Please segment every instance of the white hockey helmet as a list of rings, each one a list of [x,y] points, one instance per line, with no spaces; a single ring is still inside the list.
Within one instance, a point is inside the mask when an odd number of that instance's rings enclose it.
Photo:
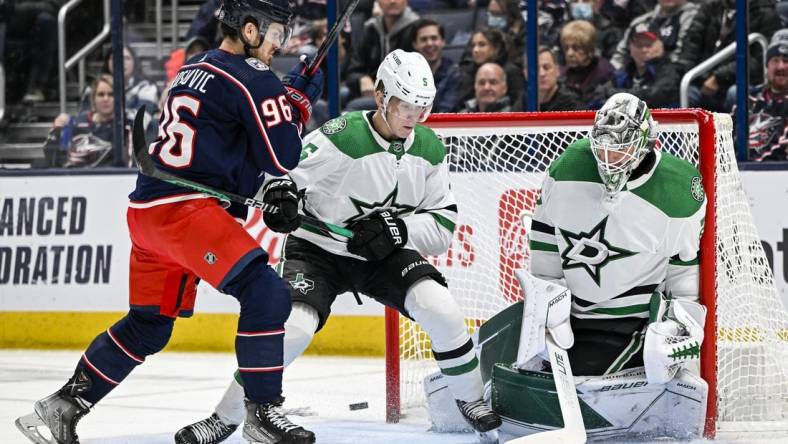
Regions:
[[[593,154],[596,159],[599,172],[608,193],[616,193],[623,188],[631,173],[648,153],[656,146],[657,128],[647,104],[642,100],[629,93],[617,93],[610,97],[600,110],[596,112],[594,123],[589,137]]]
[[[419,123],[425,121],[431,110],[436,91],[432,71],[426,59],[419,52],[406,52],[400,49],[396,49],[388,54],[378,68],[375,86],[376,90],[382,82],[384,91],[383,106],[384,117],[391,97],[398,97],[405,106],[400,106],[400,110],[407,110],[417,114]]]

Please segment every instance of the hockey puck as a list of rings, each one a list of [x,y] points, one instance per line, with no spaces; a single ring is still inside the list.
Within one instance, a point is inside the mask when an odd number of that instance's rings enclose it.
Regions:
[[[357,410],[366,409],[369,407],[368,402],[361,402],[357,403],[349,404],[349,409],[352,411]]]

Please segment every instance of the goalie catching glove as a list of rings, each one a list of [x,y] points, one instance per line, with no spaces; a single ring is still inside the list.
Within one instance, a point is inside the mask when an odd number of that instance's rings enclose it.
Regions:
[[[405,246],[408,238],[407,227],[404,221],[389,211],[382,211],[371,215],[354,223],[349,227],[353,232],[353,236],[347,243],[347,251],[371,261],[383,260],[396,250]]]
[[[282,78],[282,82],[287,91],[287,97],[302,126],[306,126],[311,116],[313,106],[322,94],[324,79],[323,72],[319,69],[310,77],[306,72],[308,61],[307,56],[302,55],[299,62]]]
[[[279,178],[269,181],[263,188],[262,193],[264,202],[277,208],[277,212],[263,211],[263,219],[266,226],[275,232],[284,233],[288,233],[295,230],[300,226],[301,218],[299,214],[300,196],[297,188],[295,184],[292,180],[285,178]]]
[[[704,338],[704,331],[706,308],[696,302],[678,299],[668,300],[660,293],[653,293],[652,298],[652,318],[646,332],[643,356],[646,374],[649,384],[665,384],[673,379],[679,369],[699,362],[700,348]]]

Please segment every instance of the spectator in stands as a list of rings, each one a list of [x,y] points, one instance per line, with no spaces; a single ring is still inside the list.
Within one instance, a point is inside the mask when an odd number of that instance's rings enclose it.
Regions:
[[[366,97],[370,100],[369,109],[374,109],[374,83],[376,71],[385,56],[395,49],[402,49],[406,51],[412,51],[412,24],[420,17],[409,8],[407,0],[376,0],[382,12],[381,16],[369,18],[365,23],[361,42],[351,56],[346,83],[350,90],[352,97]]]
[[[158,111],[159,96],[158,87],[155,83],[144,77],[135,54],[131,47],[124,45],[123,52],[124,68],[125,112],[127,120],[132,120],[140,106],[144,105],[146,109],[144,124],[147,131],[147,135],[151,140],[156,137],[157,125],[153,118]],[[112,54],[111,52],[106,55],[102,73],[112,75],[113,71]]]
[[[749,98],[749,160],[756,161],[788,161],[788,126],[786,122],[788,115],[788,29],[783,29],[774,35],[767,50],[766,74],[767,78],[764,84],[751,88]]]
[[[567,87],[574,91],[580,99],[582,108],[585,109],[593,99],[593,92],[597,86],[608,81],[614,70],[608,60],[598,55],[596,45],[596,30],[593,24],[584,20],[575,20],[566,24],[561,30],[560,43],[566,65],[561,67],[561,74]]]
[[[612,22],[614,26],[620,28],[622,32],[629,27],[633,19],[642,15],[652,10],[656,4],[656,0],[597,0],[597,7],[600,14]]]
[[[702,4],[687,31],[683,44],[677,58],[683,73],[693,68],[735,41],[735,0],[709,0]],[[702,107],[714,111],[727,111],[731,109],[735,98],[736,66],[733,54],[728,61],[717,66],[694,81],[689,92],[689,105]],[[768,39],[780,26],[780,20],[775,11],[774,0],[749,0],[749,30],[764,34]],[[756,84],[762,82],[762,53],[758,45],[751,49],[749,62],[751,83]]]
[[[211,49],[211,44],[201,36],[196,36],[189,39],[183,47],[176,50],[171,53],[169,58],[165,63],[164,68],[165,66],[166,81],[169,83],[174,79],[178,71],[183,65],[185,61],[196,55]]]
[[[6,24],[6,39],[12,40],[34,41],[33,55],[28,66],[23,73],[18,71],[15,66],[6,66],[6,75],[23,74],[25,92],[22,99],[25,102],[40,102],[45,100],[45,93],[49,79],[53,78],[53,70],[56,65],[57,55],[57,23],[56,18],[59,8],[66,2],[62,0],[39,0],[37,1],[17,1],[12,4],[13,10]]]
[[[462,100],[466,101],[474,98],[477,69],[485,63],[493,62],[503,67],[506,75],[507,87],[510,103],[519,105],[523,89],[524,79],[522,73],[522,67],[511,53],[509,43],[504,34],[496,29],[484,28],[473,33],[463,59],[460,63],[460,69],[464,78],[460,88]]]
[[[471,113],[482,112],[504,112],[515,111],[507,94],[507,80],[504,70],[499,64],[492,62],[488,62],[479,67],[476,74],[474,87],[475,91],[474,98],[466,102],[466,106],[461,112]]]
[[[516,54],[522,54],[525,47],[525,23],[520,9],[519,0],[490,0],[487,9],[487,26],[493,29],[497,29],[510,37],[512,45],[512,51]]]
[[[698,5],[687,0],[658,0],[657,5],[653,10],[634,19],[619,44],[610,60],[615,69],[623,69],[631,59],[628,43],[630,34],[634,32],[635,28],[643,23],[647,24],[649,30],[659,36],[662,42],[665,54],[671,62],[677,62],[682,46],[687,40],[686,35],[692,21],[698,11]]]
[[[677,107],[679,102],[678,92],[680,81],[680,75],[675,64],[671,63],[665,55],[662,41],[657,34],[651,31],[646,23],[640,23],[630,34],[628,46],[631,59],[623,69],[616,70],[610,82],[600,85],[596,92],[596,102],[592,104],[592,108],[596,109],[602,106],[607,99],[614,94],[624,92],[632,94],[646,102],[653,108],[666,108]]]
[[[462,80],[462,75],[457,64],[442,55],[445,44],[445,32],[443,26],[435,20],[427,18],[422,18],[413,24],[413,46],[415,50],[422,54],[429,64],[433,74],[436,87],[436,95],[433,103],[432,112],[455,112],[459,109],[461,96],[458,87]]]
[[[540,46],[538,50],[538,89],[539,111],[571,111],[581,109],[579,98],[574,92],[567,88],[559,82],[560,70],[555,54],[548,46]],[[527,101],[527,93],[523,93],[523,105],[524,109]]]
[[[602,56],[608,59],[612,56],[616,47],[621,40],[624,33],[625,27],[616,26],[612,20],[600,13],[599,8],[604,3],[596,0],[569,0],[569,15],[572,20],[585,20],[591,22],[597,30],[598,40],[597,45],[601,52]]]
[[[112,159],[111,152],[111,144],[113,137],[114,99],[113,98],[113,78],[107,74],[101,74],[92,84],[90,88],[90,109],[81,111],[75,118],[65,113],[57,116],[53,123],[54,135],[59,131],[60,147],[67,151],[65,160],[55,161],[55,166],[95,166],[109,164]]]

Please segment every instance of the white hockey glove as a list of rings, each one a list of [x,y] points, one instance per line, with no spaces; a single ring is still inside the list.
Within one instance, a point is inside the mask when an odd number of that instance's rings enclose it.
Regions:
[[[706,308],[698,303],[679,299],[668,300],[660,293],[655,293],[652,297],[652,302],[658,305],[655,320],[647,327],[643,356],[646,374],[649,384],[665,384],[673,379],[678,369],[699,363],[700,353],[700,348],[704,338],[704,331]],[[653,298],[659,298],[658,302]]]
[[[525,270],[515,270],[515,275],[519,281],[524,294],[523,316],[520,339],[516,364],[518,368],[525,368],[529,360],[546,349],[545,337],[547,329],[558,346],[564,349],[572,348],[574,342],[574,338],[570,323],[571,299],[571,292],[562,285],[535,277]]]

